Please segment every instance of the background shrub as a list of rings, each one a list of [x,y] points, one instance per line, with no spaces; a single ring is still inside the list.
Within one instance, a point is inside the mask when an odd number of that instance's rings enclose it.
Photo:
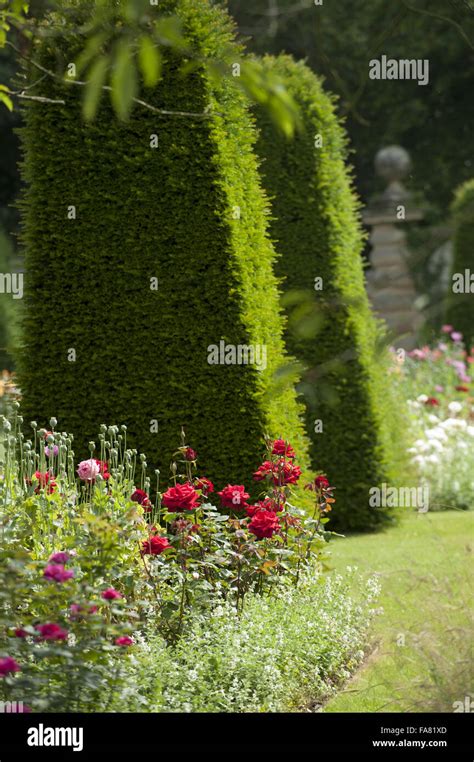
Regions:
[[[147,453],[154,464],[169,464],[181,424],[195,445],[204,472],[219,484],[231,474],[236,483],[248,480],[258,460],[264,433],[287,436],[303,456],[306,446],[293,388],[274,387],[273,375],[285,357],[277,285],[272,269],[274,252],[266,232],[266,199],[260,186],[253,148],[255,135],[244,97],[234,84],[230,65],[242,52],[233,42],[233,27],[227,15],[204,0],[164,0],[159,13],[176,12],[182,21],[185,36],[199,57],[229,60],[229,75],[215,80],[199,65],[183,76],[182,59],[174,50],[165,56],[162,79],[147,99],[157,108],[210,115],[199,117],[166,116],[137,108],[130,123],[118,123],[103,98],[95,122],[85,125],[80,118],[81,87],[66,87],[59,81],[38,84],[38,93],[67,101],[64,105],[28,104],[22,138],[24,152],[23,177],[28,182],[22,205],[27,274],[25,336],[19,366],[25,418],[44,422],[53,414],[74,435],[79,448],[95,435],[98,421],[126,423],[130,442]],[[208,347],[222,341],[235,345],[266,345],[267,367],[260,371],[253,365],[208,365]],[[62,40],[45,37],[34,54],[45,66],[62,73],[81,47],[65,24]],[[150,148],[151,136],[158,136],[159,148]],[[68,219],[69,207],[75,206],[76,219]],[[151,288],[151,278],[158,278],[158,291]],[[75,362],[68,361],[69,350],[75,350]]]
[[[281,256],[275,264],[286,294],[285,301],[290,314],[287,347],[309,370],[305,378],[307,430],[312,439],[311,455],[314,467],[327,472],[331,483],[337,486],[338,505],[329,526],[353,530],[363,530],[380,524],[385,518],[383,511],[368,508],[368,488],[393,478],[391,467],[394,408],[390,405],[386,367],[388,358],[370,308],[365,290],[361,252],[363,238],[358,220],[358,205],[344,161],[347,153],[346,136],[335,115],[333,98],[324,92],[320,81],[303,62],[296,62],[289,56],[263,58],[264,67],[280,75],[302,112],[302,128],[291,142],[278,134],[267,114],[259,108],[256,116],[261,133],[256,149],[262,159],[261,170],[265,186],[272,200],[272,233]],[[314,433],[316,420],[322,421],[323,432]],[[316,290],[316,277],[322,278],[322,290]]]
[[[452,208],[454,220],[454,255],[452,272],[464,275],[466,269],[474,275],[474,259],[473,255],[474,249],[474,178],[457,188]],[[451,280],[448,295],[448,308],[447,321],[463,334],[465,343],[468,350],[474,343],[474,298],[472,293],[456,293],[452,291],[453,282]]]

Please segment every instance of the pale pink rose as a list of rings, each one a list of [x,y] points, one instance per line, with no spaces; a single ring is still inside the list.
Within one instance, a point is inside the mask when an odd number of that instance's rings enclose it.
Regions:
[[[93,481],[98,476],[100,472],[100,468],[94,459],[88,459],[80,462],[77,469],[77,473],[80,479],[86,481]]]

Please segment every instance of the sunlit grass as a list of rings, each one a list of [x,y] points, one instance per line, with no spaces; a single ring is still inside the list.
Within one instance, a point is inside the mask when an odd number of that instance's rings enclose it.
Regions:
[[[375,624],[372,649],[363,668],[323,710],[333,712],[426,711],[453,711],[453,702],[462,701],[473,693],[472,647],[473,641],[473,624],[472,619],[474,515],[470,512],[445,512],[409,515],[399,525],[383,533],[352,537],[336,541],[333,547],[333,566],[339,571],[349,564],[368,574],[377,573],[382,584],[380,604],[384,609]]]

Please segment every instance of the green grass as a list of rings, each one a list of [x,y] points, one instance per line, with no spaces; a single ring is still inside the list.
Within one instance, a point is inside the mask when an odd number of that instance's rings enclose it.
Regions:
[[[382,586],[380,605],[383,610],[376,620],[373,641],[367,645],[367,660],[356,675],[323,709],[328,712],[429,711],[453,711],[453,703],[474,695],[472,663],[473,626],[472,619],[473,568],[472,563],[474,516],[468,512],[444,512],[409,515],[397,526],[382,533],[351,537],[334,542],[332,558],[334,568],[340,571],[349,566],[356,566],[366,574],[378,573]]]

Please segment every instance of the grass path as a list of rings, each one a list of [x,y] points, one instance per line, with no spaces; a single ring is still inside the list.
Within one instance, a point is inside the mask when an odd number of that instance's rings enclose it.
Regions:
[[[380,604],[383,610],[374,623],[374,640],[371,653],[358,673],[323,710],[327,712],[429,711],[453,711],[453,702],[474,694],[472,659],[473,633],[472,615],[473,581],[474,514],[470,512],[445,512],[408,515],[398,526],[378,534],[354,536],[334,542],[331,565],[337,570],[356,565],[362,573],[377,573],[382,586]]]

